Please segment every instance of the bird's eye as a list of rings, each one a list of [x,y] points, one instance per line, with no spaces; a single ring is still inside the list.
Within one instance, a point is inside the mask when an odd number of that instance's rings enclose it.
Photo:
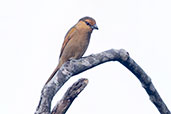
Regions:
[[[90,26],[91,26],[89,22],[85,21],[86,24]]]

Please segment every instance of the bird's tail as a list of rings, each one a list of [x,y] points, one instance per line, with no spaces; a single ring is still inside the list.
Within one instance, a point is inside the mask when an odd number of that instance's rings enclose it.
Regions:
[[[59,69],[60,68],[59,65],[58,65],[50,76],[46,83],[45,82],[45,86],[53,77]]]

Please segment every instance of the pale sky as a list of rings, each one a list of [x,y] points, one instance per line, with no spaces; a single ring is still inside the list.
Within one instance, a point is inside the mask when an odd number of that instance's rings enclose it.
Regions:
[[[170,53],[171,45],[171,0],[88,0],[84,1],[78,0],[59,0],[61,1],[53,0],[0,0],[0,55],[0,88],[1,92],[0,97],[0,114],[33,114],[35,111],[40,99],[40,94],[42,87],[53,71],[57,64],[61,46],[66,32],[81,18],[85,16],[91,16],[96,20],[99,30],[93,31],[88,49],[84,56],[101,52],[112,48],[117,49],[123,48],[128,51],[130,55],[144,70],[151,78],[154,85],[165,102],[169,109],[171,109],[171,51]],[[89,84],[85,89],[75,100],[66,114],[151,114],[160,114],[151,101],[137,78],[118,62],[108,62],[78,75],[70,79],[53,99],[52,107],[60,100],[67,88],[80,78],[89,78]]]

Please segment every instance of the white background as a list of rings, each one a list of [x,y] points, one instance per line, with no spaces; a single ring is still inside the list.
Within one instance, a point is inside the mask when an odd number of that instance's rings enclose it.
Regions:
[[[85,16],[91,16],[96,20],[99,30],[92,33],[90,45],[85,55],[95,54],[112,48],[117,49],[123,48],[129,52],[131,57],[140,65],[151,78],[155,86],[170,110],[171,108],[171,50],[171,1],[169,0],[88,0],[84,1],[78,0],[28,0],[1,0],[0,3],[0,92],[0,114],[33,114],[35,111],[38,104],[42,87],[58,63],[58,58],[63,40],[66,33],[79,19]],[[140,83],[133,74],[120,64],[117,62],[108,62],[71,78],[54,98],[52,108],[70,85],[82,77],[89,79],[89,84],[85,89],[75,100],[66,114],[111,114],[115,113],[120,114],[160,114],[151,101]]]

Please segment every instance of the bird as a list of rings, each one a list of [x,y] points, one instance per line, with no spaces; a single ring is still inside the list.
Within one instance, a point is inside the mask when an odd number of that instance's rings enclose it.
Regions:
[[[65,37],[63,42],[59,57],[59,61],[57,66],[53,72],[50,76],[46,83],[46,84],[52,79],[55,74],[60,68],[64,63],[72,59],[77,59],[81,58],[87,49],[89,44],[91,35],[93,30],[95,29],[98,30],[95,19],[91,18],[93,17],[86,16],[82,18],[81,18],[74,26],[70,28]]]

